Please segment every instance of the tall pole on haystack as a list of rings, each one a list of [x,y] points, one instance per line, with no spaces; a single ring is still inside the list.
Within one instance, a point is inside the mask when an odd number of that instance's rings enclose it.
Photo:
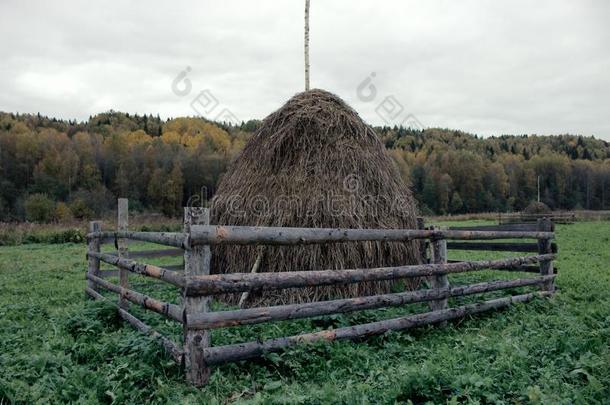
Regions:
[[[304,40],[304,49],[305,71],[305,91],[308,91],[310,89],[309,70],[310,72],[309,57],[309,18],[310,0],[305,0],[305,17]]]

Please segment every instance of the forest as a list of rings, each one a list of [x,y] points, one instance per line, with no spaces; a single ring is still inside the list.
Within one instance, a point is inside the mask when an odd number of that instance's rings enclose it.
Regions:
[[[182,206],[194,196],[212,197],[220,177],[261,123],[253,119],[238,126],[192,117],[163,120],[157,116],[108,111],[91,117],[85,122],[67,121],[34,114],[0,113],[0,221],[60,222],[103,216],[114,208],[116,196],[129,197],[132,210],[157,211],[169,216],[180,216]],[[486,138],[456,130],[433,128],[422,131],[399,127],[375,127],[376,131],[398,166],[400,173],[412,188],[421,211],[424,215],[520,211],[537,197],[537,185],[540,181],[540,199],[553,209],[610,209],[610,143],[599,139],[574,135],[507,135]]]

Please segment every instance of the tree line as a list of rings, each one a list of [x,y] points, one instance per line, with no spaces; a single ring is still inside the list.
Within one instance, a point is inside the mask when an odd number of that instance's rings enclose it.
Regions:
[[[98,217],[115,208],[116,196],[128,197],[132,209],[159,211],[169,216],[180,215],[182,206],[191,198],[211,198],[220,176],[261,122],[252,120],[237,126],[190,117],[165,120],[149,115],[134,115],[111,111],[94,116],[83,122],[60,120],[39,115],[0,113],[0,220],[45,222]],[[540,185],[541,200],[554,209],[610,209],[610,144],[596,138],[569,135],[551,136],[506,136],[482,138],[464,132],[441,129],[414,130],[400,127],[380,127],[375,130],[397,164],[401,174],[409,183],[424,214],[437,214],[521,210],[537,197],[538,181]]]

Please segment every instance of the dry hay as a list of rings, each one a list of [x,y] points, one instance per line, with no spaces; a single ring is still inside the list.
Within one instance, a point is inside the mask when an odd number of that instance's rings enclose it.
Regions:
[[[211,203],[211,223],[222,225],[351,228],[416,228],[416,209],[411,193],[372,127],[365,124],[355,111],[334,94],[318,89],[296,94],[281,108],[264,119],[259,129],[221,179],[217,192]],[[277,272],[303,270],[365,268],[419,263],[419,242],[396,243],[362,242],[285,247],[219,246],[214,249],[212,272],[219,273],[249,272],[258,255],[262,250],[262,259],[259,272]],[[250,295],[249,305],[303,302],[341,297],[386,293],[399,287],[388,281],[348,285],[274,291]],[[224,297],[231,303],[237,303],[239,296]],[[406,287],[416,287],[412,280]]]
[[[535,214],[539,215],[544,214],[550,214],[552,211],[547,205],[541,202],[533,201],[522,211],[526,214]]]

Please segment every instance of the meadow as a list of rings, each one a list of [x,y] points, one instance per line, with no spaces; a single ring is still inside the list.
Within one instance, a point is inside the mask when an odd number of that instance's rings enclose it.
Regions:
[[[610,220],[557,226],[557,240],[559,247],[557,294],[552,299],[540,299],[528,304],[451,323],[444,327],[428,327],[406,332],[396,332],[359,342],[322,343],[298,347],[260,359],[215,367],[208,386],[198,389],[185,384],[180,367],[165,355],[157,343],[121,322],[111,306],[84,298],[85,248],[83,243],[39,244],[0,247],[0,404],[39,403],[253,403],[400,403],[597,404],[610,403]],[[390,317],[423,309],[424,304],[320,318],[251,326],[214,331],[212,338],[218,344],[299,333]],[[156,315],[134,310],[156,328],[177,339],[181,330]],[[451,277],[452,284],[495,278],[515,278],[515,274],[488,272]],[[177,299],[174,291],[133,278],[133,284],[159,298]],[[452,252],[450,258],[498,257],[503,255]],[[461,298],[454,303],[472,302],[476,297]],[[485,223],[471,221],[460,224]]]

